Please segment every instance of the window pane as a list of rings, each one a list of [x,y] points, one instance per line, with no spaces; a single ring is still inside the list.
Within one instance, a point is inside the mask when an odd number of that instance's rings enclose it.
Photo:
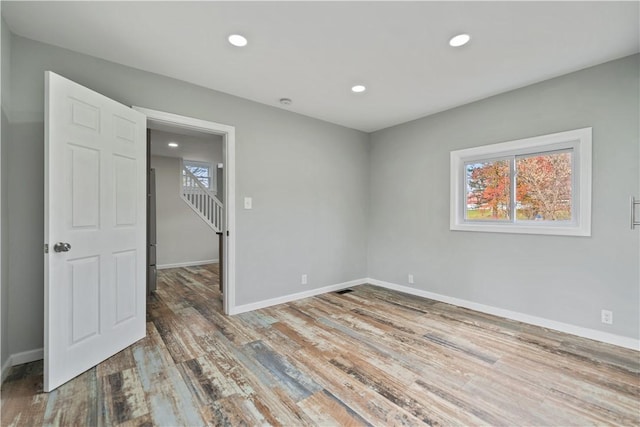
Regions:
[[[470,220],[504,220],[509,219],[510,213],[510,165],[508,160],[491,160],[493,161],[477,162],[466,164],[466,204],[465,219]]]
[[[209,168],[190,165],[186,167],[190,170],[191,173],[197,177],[208,177],[209,175]]]
[[[571,208],[572,202],[572,173],[571,152],[562,152],[528,156],[516,157],[516,219],[521,220],[534,220],[557,221],[571,220],[572,216]]]
[[[208,166],[185,162],[184,166],[188,170],[207,188],[211,188],[210,183],[211,178],[210,171],[210,167]]]

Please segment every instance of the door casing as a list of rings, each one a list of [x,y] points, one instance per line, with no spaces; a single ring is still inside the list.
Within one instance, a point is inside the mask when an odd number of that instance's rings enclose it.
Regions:
[[[210,134],[223,136],[224,184],[223,193],[226,236],[223,240],[224,255],[223,260],[223,281],[224,285],[223,300],[223,307],[225,314],[234,314],[235,306],[235,248],[236,244],[235,229],[235,127],[218,123],[136,106],[131,108],[147,115],[147,124],[158,124],[176,128],[187,129]]]

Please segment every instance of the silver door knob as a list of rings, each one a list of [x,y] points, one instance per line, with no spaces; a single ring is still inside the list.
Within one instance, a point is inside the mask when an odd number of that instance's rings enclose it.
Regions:
[[[67,252],[71,249],[71,245],[68,243],[63,242],[59,242],[54,245],[54,251],[57,252]]]

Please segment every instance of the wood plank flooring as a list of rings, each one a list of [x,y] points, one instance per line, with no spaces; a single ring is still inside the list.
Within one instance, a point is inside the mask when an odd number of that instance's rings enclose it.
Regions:
[[[36,362],[14,367],[2,387],[1,426],[71,425],[84,426],[187,426],[206,425],[237,426],[277,425],[288,426],[318,425],[335,426],[489,425],[504,426],[640,425],[640,353],[368,285],[356,287],[352,292],[327,294],[232,317],[223,316],[217,285],[217,265],[160,270],[158,291],[148,304],[147,337],[49,394],[42,393],[42,362]]]

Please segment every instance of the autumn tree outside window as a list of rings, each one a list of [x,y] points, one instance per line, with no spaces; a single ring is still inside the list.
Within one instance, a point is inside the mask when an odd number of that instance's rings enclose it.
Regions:
[[[581,129],[451,152],[451,208],[450,229],[455,230],[501,232],[536,234],[552,234],[586,236],[590,235],[591,189],[591,128]]]

